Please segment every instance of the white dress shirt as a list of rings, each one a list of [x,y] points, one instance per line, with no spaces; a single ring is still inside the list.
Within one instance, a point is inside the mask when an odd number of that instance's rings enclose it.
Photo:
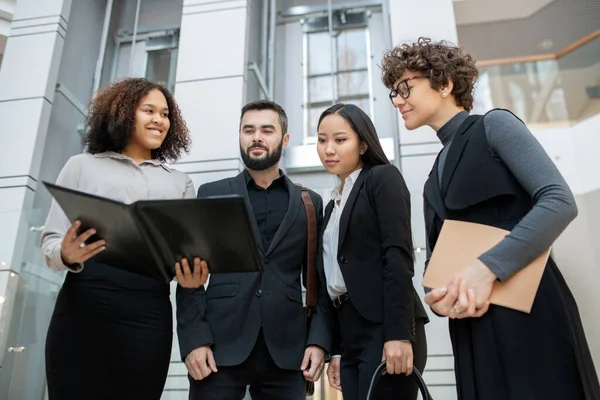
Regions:
[[[332,191],[331,195],[334,202],[334,206],[329,220],[323,235],[323,259],[328,293],[332,300],[343,294],[347,291],[344,279],[337,259],[338,252],[340,221],[341,216],[346,203],[354,185],[362,169],[362,168],[355,171],[346,178],[342,189],[341,181]]]

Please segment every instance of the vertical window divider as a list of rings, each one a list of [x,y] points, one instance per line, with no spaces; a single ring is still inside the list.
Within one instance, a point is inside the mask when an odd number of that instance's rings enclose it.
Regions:
[[[375,120],[374,101],[373,75],[373,69],[372,65],[373,57],[371,45],[370,30],[368,24],[365,30],[366,47],[367,65],[368,83],[369,101],[369,106],[370,116],[372,120]],[[371,15],[369,11],[368,17],[369,19]]]

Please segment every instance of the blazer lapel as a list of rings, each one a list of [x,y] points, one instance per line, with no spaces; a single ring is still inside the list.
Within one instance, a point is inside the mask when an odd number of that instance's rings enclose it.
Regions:
[[[364,183],[366,175],[369,173],[370,167],[365,166],[361,171],[357,179],[352,188],[352,190],[344,206],[340,219],[338,251],[339,252],[344,241],[352,209],[356,201],[359,192]]]
[[[446,216],[446,211],[442,196],[441,195],[439,181],[438,166],[439,154],[434,164],[431,172],[424,186],[424,199],[431,207],[440,218],[440,219],[444,220]]]
[[[318,250],[317,265],[320,271],[320,272],[324,274],[323,251],[323,236],[328,224],[330,220],[334,205],[334,201],[330,200],[326,207],[325,207],[323,219],[320,230],[319,235],[318,246]]]
[[[478,115],[474,115],[468,117],[460,126],[450,145],[443,169],[441,186],[440,190],[442,198],[444,198],[448,187],[468,140],[468,135],[465,134],[473,123],[474,123],[481,117]]]
[[[327,226],[331,217],[334,205],[334,200],[330,200],[326,207],[325,208],[324,215],[321,227],[321,233],[320,231],[321,236],[324,233]]]
[[[255,238],[260,251],[264,254],[265,250],[263,247],[261,236],[255,217],[253,210],[252,205],[249,198],[245,176],[244,172],[242,172],[231,181],[232,192],[239,195],[244,197],[249,216],[250,221]]]
[[[266,255],[272,252],[273,250],[283,238],[290,228],[295,220],[300,210],[299,207],[303,205],[301,201],[301,189],[285,176],[285,181],[289,194],[289,199],[287,212],[285,215],[281,224],[276,232],[268,249]]]

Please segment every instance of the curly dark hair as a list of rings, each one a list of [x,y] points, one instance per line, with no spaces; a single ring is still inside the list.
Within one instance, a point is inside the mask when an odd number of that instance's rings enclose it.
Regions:
[[[429,38],[420,37],[416,43],[409,44],[405,43],[385,53],[382,62],[382,80],[385,86],[391,89],[393,85],[402,75],[407,70],[420,73],[429,77],[431,87],[436,90],[448,84],[450,79],[453,83],[452,94],[457,104],[469,112],[473,107],[473,91],[479,74],[475,64],[475,59],[462,49],[445,41],[432,42]]]
[[[89,153],[94,154],[110,151],[121,153],[129,142],[135,128],[135,121],[136,109],[140,100],[154,89],[161,91],[166,98],[169,111],[170,128],[160,148],[151,151],[152,158],[165,162],[177,160],[183,151],[188,152],[191,142],[189,131],[176,102],[170,92],[163,86],[143,78],[126,78],[114,82],[101,89],[97,96],[90,103],[89,111],[86,120],[86,132],[83,139],[83,143]]]

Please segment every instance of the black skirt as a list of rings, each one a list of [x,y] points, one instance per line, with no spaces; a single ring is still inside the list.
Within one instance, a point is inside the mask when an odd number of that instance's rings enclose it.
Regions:
[[[489,311],[481,318],[450,320],[450,334],[454,352],[458,400],[544,400],[548,399],[581,400],[600,400],[600,388],[583,329],[576,303],[567,285],[554,262],[550,259],[544,273],[530,315],[502,307],[490,306]]]
[[[147,400],[159,400],[162,394],[167,375],[171,355],[173,318],[168,284],[153,279],[131,274],[103,264],[88,262],[80,274],[68,273],[58,297],[46,340],[46,373],[50,400],[140,399]]]

